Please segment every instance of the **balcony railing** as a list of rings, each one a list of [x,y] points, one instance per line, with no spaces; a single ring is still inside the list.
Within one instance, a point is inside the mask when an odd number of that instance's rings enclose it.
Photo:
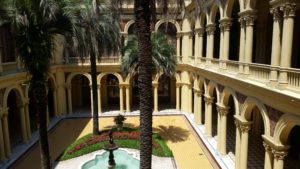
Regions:
[[[120,60],[121,58],[117,56],[113,56],[109,57],[99,57],[97,60],[98,63],[120,63]],[[83,58],[77,57],[70,57],[67,59],[65,59],[69,61],[65,63],[72,63],[85,64],[89,64],[90,62],[90,58],[88,57]]]
[[[228,72],[235,73],[239,72],[239,62],[237,61],[233,61],[229,60],[227,61],[223,61],[227,64],[226,65]]]
[[[250,77],[251,77],[256,80],[263,81],[261,80],[266,81],[270,80],[269,79],[270,73],[270,66],[268,65],[252,63],[252,65],[251,63],[249,67],[250,73]]]
[[[299,90],[300,86],[300,70],[298,69],[293,69],[291,68],[287,70],[288,74],[288,86],[294,88],[298,88]]]

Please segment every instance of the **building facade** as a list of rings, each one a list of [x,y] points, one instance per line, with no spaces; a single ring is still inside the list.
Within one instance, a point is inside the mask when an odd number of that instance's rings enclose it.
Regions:
[[[195,2],[186,1],[186,13],[183,18],[171,19],[159,18],[153,30],[166,31],[177,50],[177,65],[176,72],[172,78],[159,73],[153,75],[154,113],[167,108],[188,113],[192,116],[199,129],[205,136],[205,140],[220,157],[223,163],[229,168],[233,166],[238,169],[255,168],[278,169],[289,168],[293,169],[300,168],[300,22],[300,0],[208,0],[203,3],[202,12],[196,15]],[[4,161],[10,158],[18,146],[26,144],[31,138],[32,133],[36,131],[34,110],[35,104],[30,100],[31,92],[26,82],[28,77],[13,49],[11,39],[11,29],[7,26],[2,26],[0,30],[0,123],[0,161]],[[89,58],[83,60],[77,57],[69,56],[65,51],[63,44],[64,38],[57,35],[55,50],[48,83],[48,120],[50,124],[53,117],[77,113],[92,113],[91,80]],[[136,87],[136,78],[122,73],[120,67],[121,56],[108,56],[97,59],[98,77],[97,75],[99,113],[111,110],[130,112],[138,108],[138,95]],[[125,1],[121,24],[122,43],[126,43],[128,36],[134,32],[133,7],[133,1]]]

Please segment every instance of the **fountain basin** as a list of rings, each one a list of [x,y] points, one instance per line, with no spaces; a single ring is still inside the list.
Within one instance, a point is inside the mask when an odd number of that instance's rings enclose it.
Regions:
[[[131,152],[125,149],[119,149],[114,151],[114,156],[116,164],[117,165],[113,168],[116,169],[139,169],[139,159],[136,153]],[[95,155],[94,158],[89,161],[88,161],[82,165],[81,169],[97,169],[101,168],[102,169],[106,169],[109,167],[107,162],[109,158],[109,152],[103,152],[105,153]]]

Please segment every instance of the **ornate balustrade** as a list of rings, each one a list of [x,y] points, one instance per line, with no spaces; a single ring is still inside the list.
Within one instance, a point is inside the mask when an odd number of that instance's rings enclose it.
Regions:
[[[288,77],[288,87],[294,88],[298,88],[299,90],[300,86],[300,71],[299,69],[295,69],[289,68],[291,69],[287,69]]]
[[[270,66],[268,65],[253,63],[249,65],[250,74],[249,77],[259,81],[263,81],[265,82],[269,81],[270,73]]]
[[[226,68],[228,72],[234,73],[238,73],[239,71],[239,64],[241,64],[237,61],[234,61],[228,60],[223,62],[227,63],[226,64]]]

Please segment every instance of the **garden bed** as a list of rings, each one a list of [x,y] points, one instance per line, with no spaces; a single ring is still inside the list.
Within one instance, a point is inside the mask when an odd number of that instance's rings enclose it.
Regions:
[[[101,134],[97,135],[88,134],[77,140],[66,149],[63,153],[59,159],[59,161],[66,160],[73,158],[93,152],[102,149],[104,145],[108,143],[109,137],[109,130],[106,130],[99,133]],[[129,128],[125,128],[121,131],[116,131],[116,129],[113,130],[113,134],[114,142],[120,147],[124,148],[128,148],[139,149],[140,141],[140,131],[137,129]],[[152,138],[152,145],[153,149],[152,151],[153,155],[155,155],[161,157],[173,157],[173,155],[171,151],[164,141],[157,133],[153,133]]]

